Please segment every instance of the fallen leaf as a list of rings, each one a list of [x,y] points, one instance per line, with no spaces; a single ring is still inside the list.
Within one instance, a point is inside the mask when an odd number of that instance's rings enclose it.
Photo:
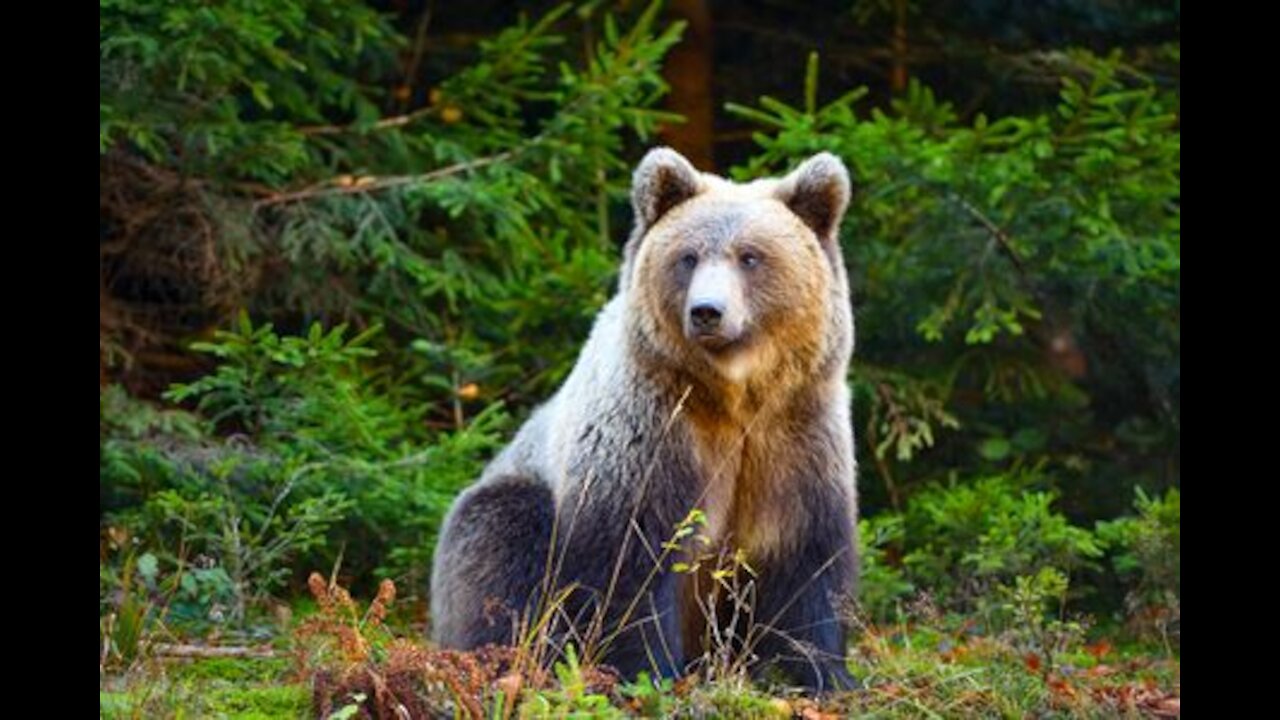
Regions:
[[[1054,694],[1061,695],[1071,698],[1075,698],[1076,692],[1075,687],[1062,678],[1054,677],[1049,680],[1047,684],[1049,688]]]
[[[1085,650],[1096,659],[1100,659],[1112,651],[1112,646],[1107,640],[1101,640],[1096,643],[1085,646]]]
[[[1180,698],[1174,697],[1169,697],[1147,706],[1148,710],[1158,717],[1171,718],[1180,717]]]
[[[504,697],[509,699],[518,697],[523,684],[523,676],[519,673],[511,673],[496,680],[494,683],[497,689],[503,693]]]
[[[1100,664],[1086,670],[1086,674],[1090,677],[1102,677],[1114,674],[1115,672],[1114,668],[1105,664]]]

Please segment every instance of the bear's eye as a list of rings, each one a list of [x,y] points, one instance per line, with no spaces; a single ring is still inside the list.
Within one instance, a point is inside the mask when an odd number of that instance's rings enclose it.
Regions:
[[[690,270],[697,266],[698,259],[697,255],[691,252],[687,252],[681,256],[680,263],[683,268]]]
[[[759,265],[761,261],[760,257],[756,252],[748,251],[741,254],[739,260],[741,265],[745,268],[753,268]]]

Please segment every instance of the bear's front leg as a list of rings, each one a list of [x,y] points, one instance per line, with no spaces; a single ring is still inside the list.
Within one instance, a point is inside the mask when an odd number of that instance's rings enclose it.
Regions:
[[[757,601],[754,616],[755,627],[751,629],[751,651],[761,662],[759,669],[777,668],[794,683],[811,690],[823,692],[857,689],[860,685],[846,667],[846,634],[837,612],[837,602],[852,595],[857,565],[855,530],[847,504],[839,499],[814,495],[800,500],[790,518],[797,522],[790,530],[795,534],[758,558],[753,556],[756,572]]]
[[[625,677],[632,680],[642,671],[655,678],[674,678],[682,672],[684,660],[677,595],[678,575],[671,570],[672,558],[663,556],[663,545],[675,527],[647,507],[629,516],[582,512],[569,535],[557,547],[560,565],[557,587],[571,589],[559,613],[560,621],[555,634],[618,670]]]

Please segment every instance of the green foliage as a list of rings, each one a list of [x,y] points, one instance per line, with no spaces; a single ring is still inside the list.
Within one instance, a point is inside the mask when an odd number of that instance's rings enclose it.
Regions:
[[[278,587],[291,573],[289,562],[298,555],[323,544],[324,534],[352,505],[335,492],[284,504],[291,488],[287,483],[270,503],[263,495],[242,492],[241,485],[261,485],[265,478],[234,474],[237,459],[223,462],[211,469],[210,490],[188,497],[173,489],[155,494],[142,509],[148,527],[170,529],[179,538],[175,547],[200,549],[219,562],[219,567],[200,567],[177,578],[180,599],[194,600],[208,606],[215,618],[221,617],[216,600],[227,594],[231,596],[230,620],[242,621],[251,602]],[[173,562],[181,564],[185,558],[176,557]]]
[[[896,548],[901,548],[905,539],[904,522],[901,516],[885,513],[874,517],[860,519],[858,532],[860,569],[858,590],[860,607],[873,619],[892,618],[899,602],[911,594],[916,587],[906,578],[903,569],[891,563],[890,552]]]
[[[915,496],[904,517],[909,549],[903,563],[910,571],[909,576],[919,585],[962,607],[971,606],[998,586],[1012,584],[1021,576],[1033,576],[1047,569],[1067,574],[1088,566],[1104,552],[1101,542],[1087,529],[1074,526],[1052,507],[1055,493],[1029,489],[1030,477],[996,476],[965,484],[932,487]]]
[[[167,559],[176,568],[201,552],[229,574],[234,598],[231,619],[243,620],[247,605],[297,572],[297,560],[331,566],[337,546],[327,541],[334,534],[346,542],[367,541],[349,554],[364,573],[382,565],[385,573],[408,572],[419,578],[427,569],[431,539],[453,493],[476,475],[483,457],[492,450],[505,420],[497,405],[481,412],[457,432],[425,433],[420,417],[359,365],[373,354],[362,346],[369,334],[347,341],[341,328],[324,334],[315,326],[307,337],[278,336],[269,326],[254,327],[244,318],[239,327],[198,348],[221,359],[215,371],[191,384],[175,386],[172,399],[198,399],[197,406],[215,421],[244,432],[226,441],[172,434],[139,439],[122,431],[138,424],[108,418],[105,426],[103,484],[141,500],[109,515],[168,552]],[[186,574],[184,589],[193,594],[197,576]],[[431,443],[421,450],[414,441]]]
[[[1116,570],[1124,576],[1137,579],[1138,587],[1145,591],[1160,593],[1170,591],[1180,595],[1180,492],[1175,488],[1168,491],[1163,498],[1149,495],[1140,487],[1136,487],[1134,506],[1138,516],[1098,523],[1097,532],[1115,550],[1112,560]]]
[[[344,340],[345,325],[326,333],[318,323],[312,325],[307,337],[279,337],[269,323],[255,328],[243,312],[235,331],[216,333],[216,342],[198,342],[191,345],[194,351],[210,354],[220,360],[216,371],[190,384],[175,385],[165,396],[175,402],[198,398],[197,408],[215,423],[229,421],[253,434],[277,436],[295,429],[343,426],[349,431],[338,435],[300,435],[300,440],[318,442],[349,441],[352,437],[375,446],[390,429],[404,424],[392,408],[378,408],[384,412],[373,417],[352,414],[352,408],[364,409],[373,404],[369,396],[360,394],[370,384],[359,371],[358,361],[376,354],[363,346],[378,329],[369,330],[350,340]]]
[[[1170,648],[1180,640],[1180,492],[1174,487],[1162,497],[1148,495],[1141,487],[1136,487],[1134,506],[1138,516],[1097,523],[1097,532],[1113,549],[1111,560],[1116,571],[1127,584],[1126,611],[1139,633],[1158,637]]]
[[[100,426],[102,435],[109,435],[137,440],[156,435],[160,436],[171,435],[193,438],[201,437],[206,430],[204,424],[198,417],[180,409],[162,409],[133,398],[119,385],[105,387],[100,394]]]
[[[179,163],[196,174],[230,180],[245,178],[279,183],[322,162],[321,148],[308,144],[299,123],[318,123],[335,114],[369,124],[379,111],[358,79],[364,69],[386,64],[397,41],[386,21],[365,5],[324,0],[290,0],[265,4],[243,1],[210,5],[193,5],[142,0],[100,0],[100,153],[126,145],[152,161]]]
[[[173,670],[184,679],[191,679],[235,682],[247,685],[256,682],[270,682],[289,677],[290,661],[284,658],[265,658],[249,657],[247,658],[204,658]]]
[[[561,47],[549,21],[513,28],[482,47],[479,63],[443,85],[441,103],[457,107],[463,119],[431,133],[429,155],[420,165],[486,163],[467,175],[450,174],[388,191],[382,198],[344,198],[283,208],[281,239],[292,258],[307,261],[291,248],[316,253],[318,229],[331,253],[307,262],[351,271],[347,275],[368,291],[362,301],[396,328],[422,339],[417,370],[436,392],[428,395],[446,421],[454,420],[454,393],[465,384],[476,384],[481,398],[542,397],[565,375],[590,321],[601,304],[616,264],[609,208],[625,198],[630,166],[620,155],[624,128],[647,137],[662,114],[648,108],[665,86],[657,72],[657,61],[677,37],[678,27],[655,35],[653,6],[625,33],[607,31],[582,68],[560,65],[546,51]],[[526,132],[531,103],[557,107],[532,136]]]
[[[206,422],[184,410],[162,409],[130,397],[121,386],[111,385],[100,392],[100,511],[105,514],[121,508],[139,505],[154,493],[168,485],[171,467],[167,460],[165,443],[171,441],[196,442],[205,437],[209,430]]]
[[[936,383],[920,380],[899,372],[863,365],[855,383],[870,403],[871,411],[867,430],[872,452],[877,460],[892,458],[904,463],[935,444],[936,429],[957,429],[960,422],[945,408],[945,390]]]
[[[352,698],[352,702],[336,710],[328,716],[328,720],[349,720],[358,714],[362,703],[367,699],[365,695],[361,693],[357,693]]]
[[[168,617],[181,621],[190,626],[207,619],[218,620],[222,608],[233,608],[241,606],[248,598],[244,593],[255,580],[252,576],[244,577],[238,582],[222,566],[194,566],[186,568],[174,576],[175,589],[167,607]],[[233,559],[232,567],[240,575],[245,563],[241,559]],[[273,578],[268,572],[261,581],[263,589],[270,589]]]

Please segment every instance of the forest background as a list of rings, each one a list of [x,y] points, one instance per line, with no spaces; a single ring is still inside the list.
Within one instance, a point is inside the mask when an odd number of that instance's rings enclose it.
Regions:
[[[1180,669],[1180,3],[1122,0],[914,0],[513,3],[100,0],[100,689],[103,714],[392,715],[397,704],[425,714],[651,713],[695,716],[870,712],[893,716],[1178,714]],[[854,175],[855,196],[840,236],[852,279],[859,342],[850,376],[859,462],[862,575],[849,663],[869,689],[843,700],[805,700],[723,670],[674,687],[620,684],[588,657],[559,657],[548,674],[512,672],[511,658],[460,658],[424,645],[425,604],[433,541],[448,503],[565,376],[612,285],[629,223],[629,170],[649,146],[673,145],[702,169],[741,179],[784,172],[817,150],[840,154]]]

